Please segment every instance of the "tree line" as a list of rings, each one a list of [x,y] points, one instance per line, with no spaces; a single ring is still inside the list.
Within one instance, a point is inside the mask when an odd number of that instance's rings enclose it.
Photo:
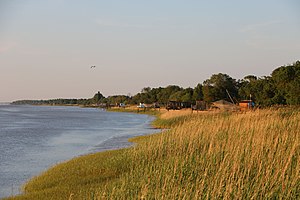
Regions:
[[[61,105],[76,104],[89,106],[90,105],[114,105],[122,103],[129,104],[136,104],[143,103],[148,104],[157,103],[161,105],[165,105],[170,101],[189,102],[193,104],[197,101],[203,101],[209,104],[215,101],[223,99],[224,100],[238,102],[241,100],[253,100],[257,106],[264,107],[275,105],[300,105],[300,61],[296,61],[295,63],[279,67],[274,70],[273,71],[270,76],[258,77],[254,75],[246,75],[243,79],[237,80],[224,73],[213,74],[210,78],[201,83],[197,84],[194,88],[189,87],[185,88],[175,85],[170,85],[166,87],[160,87],[156,88],[144,87],[140,92],[133,96],[125,95],[118,95],[105,97],[98,91],[92,98],[86,99],[63,99],[41,100],[24,100],[12,102],[14,104],[40,104]]]

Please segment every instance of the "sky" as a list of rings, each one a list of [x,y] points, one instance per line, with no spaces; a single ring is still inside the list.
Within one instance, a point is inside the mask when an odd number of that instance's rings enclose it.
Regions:
[[[147,0],[87,0],[0,0],[0,102],[10,102],[15,100],[28,99],[77,98],[91,98],[98,90],[105,96],[120,94],[133,95],[139,92],[145,87],[165,87],[169,85],[178,85],[182,87],[193,87],[217,73],[225,73],[236,79],[241,79],[247,75],[268,76],[277,67],[293,63],[300,59],[300,0],[254,0],[250,1],[242,0]]]

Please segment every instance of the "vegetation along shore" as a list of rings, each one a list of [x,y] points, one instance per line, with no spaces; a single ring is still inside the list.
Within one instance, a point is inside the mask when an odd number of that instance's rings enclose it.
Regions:
[[[24,194],[7,199],[299,199],[300,195],[300,136],[299,131],[300,109],[296,107],[285,107],[281,108],[259,109],[247,112],[193,112],[181,110],[168,111],[161,111],[157,119],[153,122],[154,126],[170,129],[158,134],[139,137],[130,140],[138,144],[130,148],[97,153],[76,158],[53,167],[47,171],[29,181],[24,187]]]

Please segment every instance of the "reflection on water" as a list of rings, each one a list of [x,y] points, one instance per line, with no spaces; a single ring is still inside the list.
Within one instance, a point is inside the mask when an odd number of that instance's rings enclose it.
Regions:
[[[21,185],[33,176],[38,174],[55,164],[71,158],[77,156],[93,152],[126,147],[131,144],[126,140],[131,137],[156,132],[148,126],[153,118],[146,115],[139,115],[127,113],[122,113],[106,112],[102,110],[90,108],[68,107],[28,106],[0,105],[0,194],[0,198],[6,196],[19,193]]]

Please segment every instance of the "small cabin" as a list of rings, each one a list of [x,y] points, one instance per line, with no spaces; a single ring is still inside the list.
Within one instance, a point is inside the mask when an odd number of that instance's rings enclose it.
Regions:
[[[169,101],[167,104],[166,109],[169,110],[179,110],[185,108],[191,108],[191,103],[189,102],[173,101]]]
[[[207,109],[207,105],[205,101],[197,100],[195,105],[192,105],[192,110],[201,110],[202,111]]]
[[[169,110],[180,110],[181,108],[181,102],[175,101],[169,101],[167,104],[166,109]]]
[[[241,110],[248,110],[253,108],[255,104],[254,103],[252,100],[243,100],[239,102],[239,106]]]
[[[180,104],[181,108],[191,108],[192,105],[191,102],[181,102]]]

